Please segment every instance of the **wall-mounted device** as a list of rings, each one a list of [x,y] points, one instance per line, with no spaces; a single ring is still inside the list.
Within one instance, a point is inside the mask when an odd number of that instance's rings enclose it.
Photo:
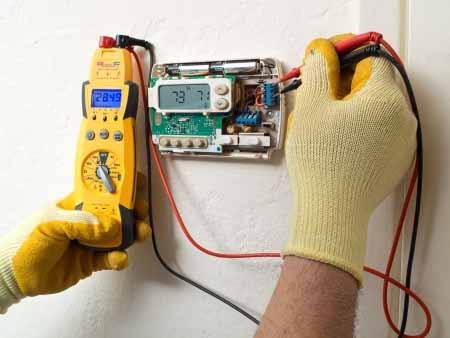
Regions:
[[[161,154],[244,158],[251,159],[269,159],[272,151],[282,147],[284,136],[285,117],[284,98],[280,95],[281,87],[278,83],[281,73],[281,67],[277,61],[270,58],[255,59],[165,64],[157,64],[153,67],[150,80],[149,101],[153,140]]]

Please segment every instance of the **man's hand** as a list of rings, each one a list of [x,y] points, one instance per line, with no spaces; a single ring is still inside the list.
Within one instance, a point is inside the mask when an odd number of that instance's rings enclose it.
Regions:
[[[289,239],[283,251],[284,256],[291,255],[303,257],[333,265],[353,275],[361,286],[362,272],[366,249],[366,239],[369,218],[380,202],[392,191],[412,165],[416,146],[416,119],[410,111],[406,100],[395,80],[393,68],[386,59],[370,57],[358,63],[352,75],[350,91],[345,94],[347,75],[341,80],[339,61],[333,45],[329,40],[316,39],[307,48],[302,74],[303,85],[298,89],[296,104],[286,146],[286,159],[291,179],[294,203]]]
[[[301,337],[316,338],[334,337],[347,338],[353,337],[353,324],[355,313],[357,287],[362,285],[363,264],[366,252],[367,232],[369,218],[377,206],[396,186],[412,164],[416,147],[416,135],[417,121],[409,110],[407,102],[395,80],[393,68],[386,59],[371,57],[359,62],[354,69],[341,73],[339,60],[332,43],[346,36],[330,39],[315,39],[307,48],[302,71],[302,85],[297,91],[296,105],[291,119],[286,148],[286,160],[291,179],[294,202],[289,238],[283,252],[285,258],[281,278],[264,316],[256,337],[285,338]]]
[[[94,246],[109,243],[120,235],[121,225],[108,215],[96,216],[86,211],[66,210],[73,207],[72,195],[54,205],[46,208],[37,213],[0,239],[0,313],[4,313],[10,305],[17,302],[24,297],[56,293],[64,290],[74,285],[80,280],[90,276],[93,272],[103,270],[122,270],[128,265],[128,257],[126,252],[119,251],[107,252],[96,252],[81,246],[76,242],[90,243]],[[151,232],[151,228],[145,221],[147,214],[147,205],[146,201],[138,199],[135,205],[137,234],[137,241],[141,242],[148,238]]]

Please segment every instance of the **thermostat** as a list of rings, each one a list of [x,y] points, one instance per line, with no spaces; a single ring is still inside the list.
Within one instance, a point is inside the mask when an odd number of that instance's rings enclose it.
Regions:
[[[171,155],[244,158],[249,159],[269,159],[273,151],[282,148],[285,124],[285,114],[284,99],[280,92],[282,88],[278,81],[282,74],[279,62],[271,58],[264,59],[226,60],[202,62],[190,62],[163,64],[156,64],[151,71],[149,94],[150,117],[153,141],[162,155]]]

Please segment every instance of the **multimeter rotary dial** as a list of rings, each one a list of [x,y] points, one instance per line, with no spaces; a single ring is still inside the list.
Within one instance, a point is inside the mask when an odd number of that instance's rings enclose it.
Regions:
[[[115,193],[122,179],[122,168],[117,156],[113,153],[108,151],[97,151],[90,154],[85,160],[82,169],[82,175],[84,183],[90,190],[102,193]]]

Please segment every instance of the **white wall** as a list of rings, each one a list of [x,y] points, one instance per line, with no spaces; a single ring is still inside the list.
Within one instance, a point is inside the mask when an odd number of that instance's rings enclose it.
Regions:
[[[447,42],[450,40],[450,25],[448,19],[450,3],[444,0],[433,1],[433,6],[425,1],[412,1],[407,10],[407,20],[408,33],[405,37],[410,77],[416,90],[418,104],[421,111],[424,140],[424,190],[423,201],[424,205],[415,262],[415,273],[413,279],[413,288],[419,292],[430,307],[433,317],[433,325],[431,337],[450,337],[450,327],[448,310],[450,305],[450,292],[448,288],[450,273],[449,267],[450,247],[450,229],[449,225],[450,213],[449,205],[450,195],[450,115],[449,111],[450,103],[450,48]],[[419,308],[414,307],[410,322],[411,332],[418,332],[424,328],[423,314]],[[404,256],[406,257],[409,247],[405,245]],[[403,269],[407,268],[405,262]]]
[[[414,88],[421,115],[424,149],[424,179],[422,203],[422,213],[415,256],[412,284],[413,290],[417,292],[431,309],[433,324],[429,337],[450,337],[450,325],[448,321],[448,309],[450,305],[450,293],[447,287],[449,278],[450,234],[449,222],[450,214],[448,206],[450,195],[450,183],[449,179],[450,157],[449,147],[450,141],[450,97],[448,93],[450,88],[450,48],[447,42],[450,38],[450,25],[448,19],[450,4],[447,0],[425,1],[400,0],[393,2],[389,0],[383,0],[376,2],[361,2],[360,25],[364,30],[377,29],[388,34],[389,39],[400,51],[408,68],[408,72]],[[412,212],[407,220],[401,251],[401,261],[397,268],[397,277],[404,281],[408,256],[412,223]],[[424,313],[411,299],[411,306],[407,334],[417,334],[425,328]],[[393,296],[399,292],[391,287],[391,308],[394,313],[396,303],[399,319],[403,309],[403,298],[397,299]]]
[[[292,1],[265,1],[230,0],[226,2],[208,1],[116,1],[57,1],[5,0],[0,2],[0,50],[2,54],[0,70],[3,121],[0,125],[0,175],[1,205],[0,236],[45,203],[67,194],[72,186],[76,141],[81,114],[80,98],[81,84],[87,77],[91,57],[99,35],[129,34],[153,41],[159,62],[259,56],[274,56],[283,61],[286,70],[298,64],[305,47],[312,38],[368,28],[361,23],[362,16],[389,28],[394,16],[369,16],[366,2],[340,0]],[[59,295],[27,299],[0,318],[2,337],[32,338],[37,337],[109,337],[251,337],[255,330],[254,325],[218,302],[167,275],[157,264],[148,243],[130,249],[130,268],[124,273],[102,272]],[[182,213],[194,236],[208,247],[224,251],[279,250],[285,240],[290,206],[290,189],[283,156],[281,152],[269,163],[186,160],[165,160],[166,168]],[[158,182],[155,187],[156,224],[164,256],[181,271],[244,306],[257,316],[263,312],[280,272],[280,262],[272,260],[248,261],[222,261],[199,254],[186,242],[174,222]],[[393,224],[401,193],[396,193],[378,210],[371,224],[368,261],[373,267],[383,268],[391,238]],[[387,337],[388,333],[379,302],[380,282],[368,276],[366,287],[360,300],[361,312],[358,327],[361,336]],[[382,9],[386,13],[399,13],[396,5]],[[144,155],[141,141],[140,160]]]

